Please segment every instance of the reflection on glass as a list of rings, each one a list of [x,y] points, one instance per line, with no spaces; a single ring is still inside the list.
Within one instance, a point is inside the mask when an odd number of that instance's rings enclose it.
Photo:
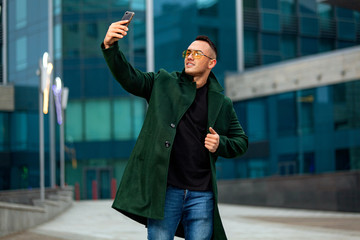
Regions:
[[[299,4],[299,9],[301,14],[304,15],[316,15],[317,13],[317,2],[313,0],[298,0]]]
[[[296,13],[296,5],[295,0],[280,0],[280,9],[282,14],[288,15],[292,15]]]
[[[132,113],[131,99],[129,98],[124,98],[120,99],[114,100],[113,106],[114,120],[114,138],[117,140],[128,140],[132,139]]]
[[[69,101],[67,105],[66,114],[66,121],[65,128],[66,140],[67,142],[82,141],[83,139],[83,119],[82,102],[80,101]]]
[[[294,92],[289,92],[291,93],[287,93],[281,94],[276,97],[277,99],[277,127],[278,135],[281,136],[288,136],[290,135],[295,136],[297,131],[296,105]]]
[[[217,16],[218,14],[218,0],[197,0],[197,6],[199,14],[200,15]]]
[[[334,113],[334,126],[335,130],[348,129],[352,129],[359,128],[360,126],[360,81],[351,82],[339,84],[333,86],[333,91]]]
[[[110,104],[110,100],[89,100],[85,102],[85,139],[88,141],[99,141],[110,140],[111,138]]]
[[[257,100],[249,101],[247,105],[247,114],[246,112],[247,120],[247,133],[252,142],[260,141],[262,140],[266,140],[267,136],[267,113],[265,105],[267,103],[261,99]]]

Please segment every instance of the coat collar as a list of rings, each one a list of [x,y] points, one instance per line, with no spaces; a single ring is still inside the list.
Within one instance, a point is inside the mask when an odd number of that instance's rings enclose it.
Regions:
[[[207,82],[208,81],[209,85],[208,86],[208,125],[207,129],[209,129],[209,127],[214,127],[217,118],[221,108],[224,101],[224,97],[222,93],[224,90],[222,86],[221,86],[212,71],[209,75]],[[181,79],[180,77],[182,83],[192,83],[193,81],[193,77],[185,73],[185,68],[181,73]]]

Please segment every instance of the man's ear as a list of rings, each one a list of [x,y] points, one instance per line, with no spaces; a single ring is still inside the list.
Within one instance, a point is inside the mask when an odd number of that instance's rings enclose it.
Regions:
[[[212,59],[209,61],[208,68],[210,69],[214,68],[217,62],[217,60],[216,59]]]

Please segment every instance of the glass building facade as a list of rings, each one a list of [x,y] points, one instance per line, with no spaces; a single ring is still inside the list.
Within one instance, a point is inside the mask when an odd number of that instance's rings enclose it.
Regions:
[[[133,66],[146,71],[146,30],[145,26],[146,0],[78,0],[54,0],[54,75],[62,78],[69,91],[69,97],[65,120],[66,156],[65,182],[70,185],[80,184],[81,199],[92,198],[92,183],[95,179],[98,184],[98,195],[101,199],[110,197],[110,183],[113,178],[120,180],[130,153],[141,127],[146,111],[146,102],[125,92],[113,78],[104,61],[100,47],[109,25],[120,19],[125,11],[132,9],[136,14],[131,24],[128,36],[118,43]],[[218,176],[221,179],[262,177],[277,174],[284,175],[304,173],[316,173],[359,168],[359,109],[357,96],[360,96],[359,81],[247,100],[234,103],[239,119],[249,136],[252,149],[259,149],[256,154],[248,154],[239,159],[222,159],[217,162]],[[37,188],[39,184],[39,139],[37,89],[39,80],[35,73],[41,56],[48,48],[48,1],[36,0],[7,0],[8,83],[15,85],[15,112],[0,111],[0,190],[23,188]],[[244,40],[245,69],[356,45],[360,43],[360,14],[355,11],[318,3],[314,0],[243,0]],[[233,72],[237,70],[235,1],[205,0],[154,0],[154,30],[155,70],[181,71],[183,67],[182,51],[200,34],[208,35],[217,45],[219,53],[218,63],[214,71],[223,85],[226,72]],[[45,115],[45,169],[49,170],[49,118]],[[49,171],[45,171],[46,186],[49,186]],[[57,168],[59,169],[59,155],[57,151]],[[314,143],[324,141],[323,146]],[[59,174],[57,170],[57,182],[59,185]]]
[[[251,150],[242,159],[223,160],[220,164],[221,168],[218,174],[224,178],[255,178],[276,175],[315,174],[328,172],[360,170],[360,98],[360,80],[349,82],[286,93],[251,99],[234,103],[236,111],[249,137]]]

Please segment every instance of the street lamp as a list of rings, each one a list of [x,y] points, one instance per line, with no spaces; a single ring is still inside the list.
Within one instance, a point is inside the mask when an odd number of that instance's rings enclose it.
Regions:
[[[60,77],[56,77],[55,81],[55,85],[52,86],[52,88],[54,95],[56,109],[57,117],[57,121],[60,127],[60,184],[61,188],[65,188],[65,179],[64,175],[65,171],[65,167],[64,142],[64,112],[66,108],[67,104],[68,94],[68,88],[64,87]]]
[[[53,67],[51,62],[49,62],[49,56],[46,51],[43,55],[42,59],[39,60],[39,69],[38,73],[40,76],[39,81],[39,153],[40,175],[40,200],[43,202],[45,199],[44,170],[44,118],[43,113],[47,115],[49,97],[50,75],[52,71]]]

